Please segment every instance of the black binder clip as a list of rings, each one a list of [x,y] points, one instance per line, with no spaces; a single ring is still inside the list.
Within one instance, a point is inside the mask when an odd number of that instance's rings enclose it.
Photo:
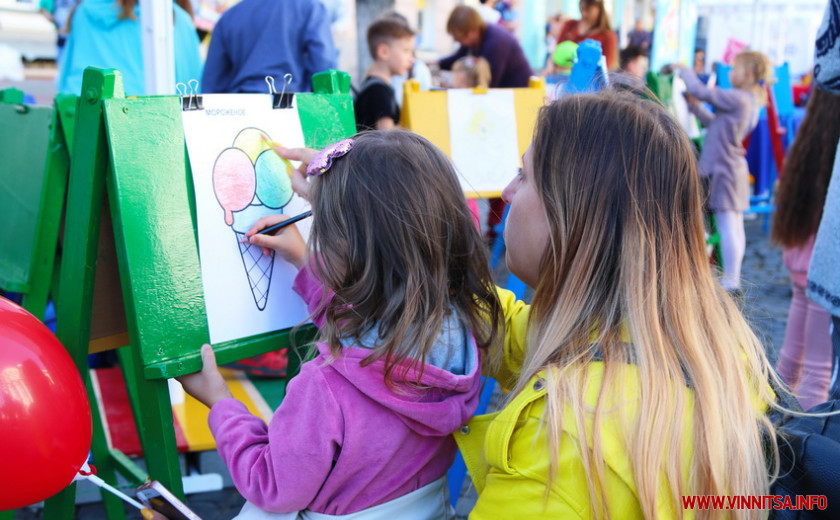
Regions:
[[[287,109],[292,107],[294,93],[286,91],[287,86],[291,83],[293,78],[292,74],[288,73],[283,76],[284,83],[280,94],[276,91],[274,78],[271,76],[266,76],[265,80],[269,88],[269,92],[272,96],[272,107],[275,109]]]
[[[180,98],[182,109],[183,111],[196,110],[203,110],[203,101],[202,96],[198,94],[198,88],[199,82],[195,79],[191,79],[186,85],[180,82],[176,84],[176,91]]]

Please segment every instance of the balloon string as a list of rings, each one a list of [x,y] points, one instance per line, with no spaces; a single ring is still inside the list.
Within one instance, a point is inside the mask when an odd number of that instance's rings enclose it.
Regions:
[[[94,474],[90,474],[86,475],[80,472],[85,477],[96,485],[112,493],[122,499],[126,502],[140,510],[146,509],[145,506],[125,494],[107,483],[99,477]]]

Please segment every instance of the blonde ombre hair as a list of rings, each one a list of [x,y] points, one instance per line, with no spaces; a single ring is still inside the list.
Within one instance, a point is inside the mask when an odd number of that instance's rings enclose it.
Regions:
[[[576,442],[588,479],[592,509],[596,517],[620,517],[622,512],[608,509],[601,424],[618,411],[622,445],[631,464],[640,506],[646,518],[656,518],[658,500],[668,504],[676,517],[683,517],[683,495],[767,495],[769,486],[777,458],[772,426],[763,411],[776,406],[767,380],[777,381],[759,341],[734,304],[713,277],[706,256],[699,178],[690,141],[663,106],[632,93],[611,91],[563,97],[540,111],[533,147],[535,181],[549,224],[550,238],[539,264],[540,275],[531,309],[528,352],[514,396],[540,371],[547,371],[546,425],[552,456],[548,486],[564,472],[557,459],[561,442]],[[603,377],[595,409],[586,408],[584,392],[592,361],[604,361]],[[563,436],[563,413],[570,411],[580,433],[591,419],[591,446],[584,434],[578,440]],[[697,518],[761,516],[761,511],[696,511]],[[625,396],[628,364],[638,369],[638,395]],[[616,402],[629,402],[639,413],[611,408]],[[682,419],[687,414],[694,428],[685,432]]]

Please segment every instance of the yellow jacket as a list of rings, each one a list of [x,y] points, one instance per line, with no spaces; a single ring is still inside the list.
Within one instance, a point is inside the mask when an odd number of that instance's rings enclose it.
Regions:
[[[533,377],[525,389],[500,412],[475,417],[458,432],[454,434],[479,495],[477,503],[470,516],[471,520],[496,519],[518,519],[594,518],[585,471],[578,449],[578,431],[570,408],[564,412],[563,427],[559,457],[559,474],[552,484],[546,501],[546,485],[550,460],[548,439],[545,426],[541,425],[545,404],[544,373]],[[618,418],[606,413],[601,421],[602,448],[605,459],[605,486],[608,504],[613,518],[643,518],[638,501],[631,463],[623,442]],[[506,319],[506,333],[503,367],[492,375],[508,388],[512,385],[524,358],[529,307],[507,291],[499,290]],[[631,419],[636,409],[638,390],[638,370],[628,365],[622,390],[606,410],[621,406]],[[593,410],[601,385],[603,363],[591,363],[585,393],[587,403]],[[677,516],[670,503],[662,498],[670,496],[664,483],[660,489],[657,517],[672,518]],[[687,480],[689,471],[691,436],[687,434],[682,451],[683,476]],[[693,405],[693,393],[685,388],[691,395],[683,422],[684,432],[691,432],[691,409]],[[685,511],[685,518],[693,518],[692,511]]]

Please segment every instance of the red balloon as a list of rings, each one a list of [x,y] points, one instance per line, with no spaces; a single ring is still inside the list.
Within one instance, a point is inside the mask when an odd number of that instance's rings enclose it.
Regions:
[[[3,467],[0,473],[0,511],[31,505],[52,496],[70,484],[77,473],[87,459],[92,435],[91,413],[83,382],[69,354],[48,328],[32,315],[17,305],[0,296],[0,461]]]

